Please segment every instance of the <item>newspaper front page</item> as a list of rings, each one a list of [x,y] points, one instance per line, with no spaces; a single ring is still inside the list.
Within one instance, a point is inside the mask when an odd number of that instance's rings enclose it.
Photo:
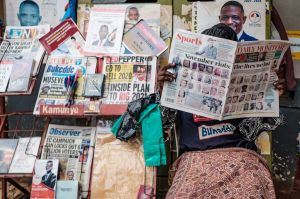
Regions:
[[[96,65],[96,59],[93,57],[81,57],[49,56],[44,72],[37,99],[34,110],[34,114],[48,115],[52,115],[57,113],[64,114],[72,114],[76,112],[83,112],[83,110],[77,110],[76,107],[64,107],[68,100],[68,91],[65,85],[65,78],[72,75],[78,74],[77,83],[77,87],[75,93],[75,105],[81,105],[83,109],[83,103],[89,99],[83,97],[84,81],[84,77],[88,74],[94,73]],[[60,105],[62,107],[56,107]]]
[[[154,93],[155,89],[156,69],[157,58],[150,56],[127,56],[125,55],[123,56],[105,57],[104,61],[104,65],[103,72],[106,76],[105,84],[104,97],[104,104],[126,104],[132,101],[137,99],[142,98],[149,94]]]
[[[42,153],[42,159],[59,159],[62,173],[60,174],[61,179],[70,180],[77,180],[82,184],[82,188],[81,197],[86,198],[88,194],[90,178],[91,166],[92,162],[95,132],[96,128],[94,127],[85,127],[69,126],[49,124],[47,133]]]
[[[238,36],[239,41],[243,41],[266,40],[266,0],[237,0],[234,2],[231,1],[217,0],[214,1],[198,1],[193,3],[193,20],[192,24],[193,28],[193,32],[200,33],[204,30],[218,23],[223,22],[223,23],[231,18],[231,26],[236,32]]]
[[[15,26],[7,26],[5,30],[4,40],[0,47],[0,57],[4,60],[16,60],[16,59],[20,60],[29,58],[33,58],[34,60],[32,72],[33,76],[37,75],[41,61],[45,51],[42,45],[40,44],[38,39],[48,32],[50,29],[50,25],[42,25],[38,26],[23,27]]]
[[[277,77],[274,71],[279,65],[282,58],[289,45],[289,42],[278,41],[244,42],[242,43],[194,33],[182,30],[177,30],[174,35],[170,54],[169,63],[175,63],[176,65],[172,72],[175,74],[176,78],[173,82],[165,82],[162,94],[161,104],[168,107],[218,120],[246,117],[265,117],[278,116],[278,94],[274,89],[273,84]]]

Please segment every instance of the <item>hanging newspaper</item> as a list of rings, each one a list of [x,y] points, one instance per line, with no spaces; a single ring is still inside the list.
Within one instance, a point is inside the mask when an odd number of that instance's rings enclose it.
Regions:
[[[85,46],[84,50],[86,55],[93,56],[102,56],[105,54],[119,54],[121,47],[123,33],[124,27],[125,13],[126,9],[124,5],[116,8],[112,7],[104,6],[102,7],[94,7],[91,9],[90,18],[86,40]]]
[[[266,0],[251,1],[241,0],[231,1],[217,0],[214,1],[202,1],[194,2],[192,7],[193,11],[192,13],[193,15],[192,19],[193,32],[200,33],[204,30],[211,27],[216,24],[220,23],[220,22],[228,24],[234,29],[238,36],[238,41],[243,41],[266,40]]]
[[[79,56],[83,56],[83,49],[85,42],[85,41],[79,30],[77,26],[71,18],[68,18],[55,27],[41,38],[39,40],[49,55],[66,55]]]
[[[246,117],[275,117],[279,115],[279,100],[278,93],[274,88],[273,83],[278,79],[274,69],[278,68],[284,54],[290,44],[285,41],[238,42],[190,32],[182,30],[177,30],[173,38],[169,62],[177,64],[173,71],[177,78],[172,82],[165,82],[162,95],[161,104],[165,106],[187,112],[219,120]]]
[[[81,192],[81,197],[86,198],[88,194],[89,189],[90,175],[92,162],[95,133],[96,127],[84,127],[72,126],[58,125],[50,124],[46,136],[41,158],[44,159],[59,159],[62,172],[59,179],[70,180],[77,180],[81,183],[82,187]]]
[[[40,44],[38,39],[48,32],[50,29],[50,25],[41,25],[39,26],[22,27],[12,26],[7,26],[5,32],[4,40],[0,47],[0,57],[4,60],[20,60],[25,59],[32,58],[34,59],[32,73],[33,76],[37,75],[45,51],[42,45]]]
[[[6,24],[10,26],[19,26],[17,25],[26,26],[33,26],[45,24],[49,24],[52,26],[56,26],[61,20],[65,13],[65,6],[68,4],[69,0],[29,0],[5,0],[6,20]]]
[[[104,95],[105,98],[104,101],[105,104],[126,104],[134,100],[144,97],[150,93],[154,93],[155,89],[156,69],[157,58],[150,56],[127,56],[123,56],[105,57],[104,62],[103,72],[106,76]]]
[[[37,100],[35,105],[34,114],[49,115],[83,115],[83,103],[89,99],[83,97],[84,77],[88,74],[94,74],[97,60],[93,57],[76,57],[52,56],[48,58],[45,68],[39,91]],[[77,77],[77,84],[75,92],[75,102],[73,106],[67,107],[64,105],[68,103],[70,93],[72,90],[71,84],[68,90],[65,84],[66,80],[65,79],[72,76],[72,75]]]

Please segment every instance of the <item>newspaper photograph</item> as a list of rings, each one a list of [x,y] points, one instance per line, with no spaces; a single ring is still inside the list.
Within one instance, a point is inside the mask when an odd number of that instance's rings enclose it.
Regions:
[[[93,56],[103,56],[103,54],[117,54],[120,52],[121,46],[124,27],[125,16],[125,12],[126,8],[122,6],[116,8],[112,7],[104,6],[102,7],[94,7],[91,9],[87,35],[84,50],[86,55]]]
[[[16,59],[21,60],[27,58],[33,58],[34,60],[32,74],[33,76],[37,75],[39,68],[41,62],[45,51],[42,45],[40,44],[38,39],[47,33],[50,29],[50,25],[41,25],[39,26],[24,27],[14,26],[7,26],[5,30],[4,40],[0,47],[0,57],[3,57],[3,60],[7,59],[16,60]]]
[[[49,124],[47,133],[42,153],[42,159],[59,159],[61,168],[60,178],[67,180],[77,180],[81,183],[82,187],[81,197],[86,198],[88,194],[90,177],[91,167],[92,162],[95,132],[96,128],[94,127],[86,127],[70,126]]]
[[[273,84],[277,76],[273,70],[278,67],[285,52],[290,44],[285,41],[237,42],[181,30],[177,30],[173,38],[169,60],[169,63],[175,63],[176,67],[169,71],[176,75],[174,82],[165,82],[162,93],[161,104],[164,106],[206,117],[219,120],[246,117],[274,117],[278,116],[278,93],[274,88]]]
[[[266,0],[252,1],[240,0],[232,1],[216,0],[214,1],[198,1],[193,3],[193,32],[200,33],[216,24],[220,23],[224,23],[229,25],[234,29],[238,36],[238,41],[245,41],[266,40]],[[231,18],[232,22],[228,22]]]
[[[150,56],[127,56],[125,55],[123,56],[105,57],[104,62],[103,73],[106,76],[104,90],[104,104],[126,104],[132,101],[137,99],[142,98],[149,94],[154,93],[155,89],[156,69],[157,58]]]
[[[31,1],[25,0],[5,0],[6,20],[6,24],[10,26],[34,26],[38,25],[49,24],[53,27],[59,24],[65,13],[65,7],[69,1],[67,0],[29,0]]]
[[[59,161],[56,159],[37,159],[35,163],[33,174],[31,192],[31,198],[40,199],[48,198],[49,199],[54,199],[55,197],[55,193],[58,176],[59,168]]]
[[[34,110],[34,114],[40,114],[51,115],[57,113],[63,114],[63,113],[67,114],[78,113],[83,114],[83,105],[85,101],[90,99],[83,97],[84,82],[84,78],[87,74],[91,74],[95,72],[96,62],[96,57],[68,57],[62,56],[54,57],[50,56],[47,61],[44,72]],[[68,102],[68,98],[70,90],[66,87],[65,83],[65,79],[71,76],[77,74],[77,85],[75,91],[75,98],[74,105],[79,105],[81,106],[68,107],[64,107]]]

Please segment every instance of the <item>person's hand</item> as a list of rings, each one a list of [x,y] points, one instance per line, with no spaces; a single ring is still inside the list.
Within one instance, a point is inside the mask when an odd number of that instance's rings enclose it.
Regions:
[[[159,87],[159,91],[161,92],[163,87],[164,82],[167,81],[172,82],[175,78],[176,75],[171,73],[172,72],[167,71],[167,69],[172,68],[173,68],[177,65],[173,64],[169,64],[167,65],[166,65],[160,68],[158,72],[157,78],[157,82]]]
[[[285,95],[284,94],[286,90],[286,81],[285,79],[283,70],[284,70],[283,68],[279,68],[279,70],[275,70],[276,73],[278,77],[278,79],[275,83],[274,81],[274,85],[275,89],[279,91],[279,96]]]

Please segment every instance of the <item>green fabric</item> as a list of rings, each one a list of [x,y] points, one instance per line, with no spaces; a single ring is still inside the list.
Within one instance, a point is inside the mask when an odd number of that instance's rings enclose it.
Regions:
[[[166,165],[166,154],[163,136],[163,131],[161,115],[159,107],[157,104],[151,104],[147,106],[147,107],[141,114],[138,122],[141,123],[142,129],[142,135],[144,150],[144,154],[145,162],[146,166],[157,166]]]
[[[142,134],[144,153],[144,157],[146,166],[157,166],[166,165],[166,154],[163,136],[163,131],[161,115],[160,110],[158,104],[150,104],[140,115],[138,122],[138,124],[142,126]],[[114,135],[116,136],[118,131],[121,126],[123,115],[114,123],[111,129]]]

